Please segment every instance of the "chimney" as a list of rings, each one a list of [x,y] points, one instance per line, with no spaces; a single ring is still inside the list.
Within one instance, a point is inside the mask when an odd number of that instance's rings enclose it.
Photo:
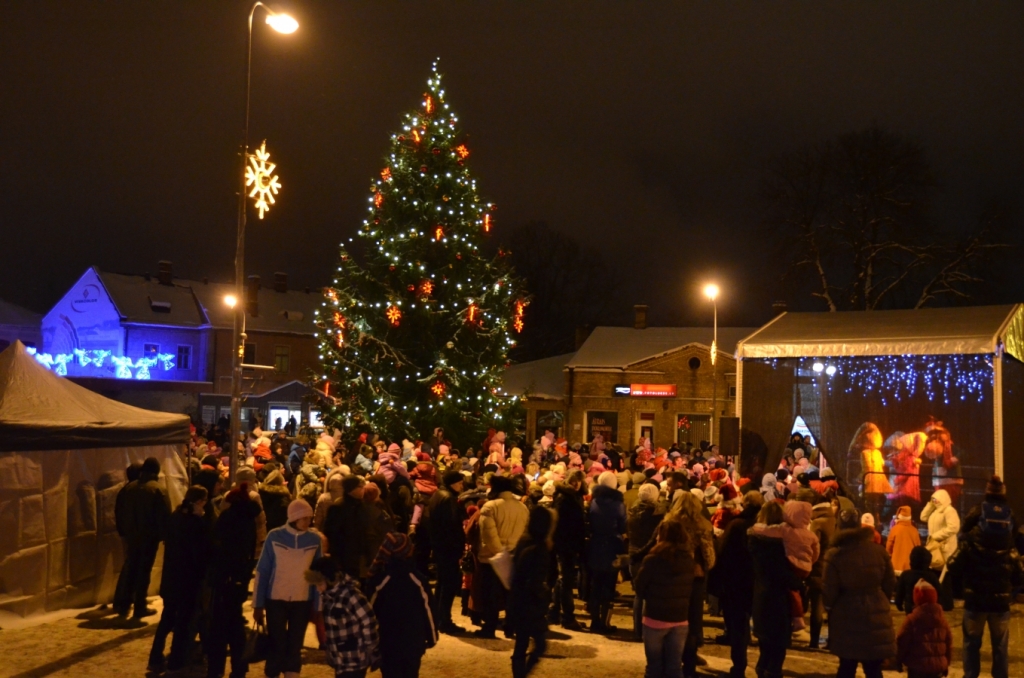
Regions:
[[[588,326],[578,326],[575,331],[575,350],[577,351],[581,349],[591,332],[591,328]]]
[[[173,276],[172,273],[173,267],[170,261],[163,260],[158,262],[158,280],[159,284],[168,286],[172,285]]]
[[[248,279],[246,306],[246,312],[253,317],[258,317],[259,306],[258,301],[259,292],[261,287],[260,276],[251,274]]]
[[[288,277],[287,273],[281,272],[275,272],[274,277],[274,290],[278,293],[285,293],[288,289]]]
[[[787,310],[787,302],[780,300],[773,302],[772,307],[773,311],[776,316],[786,312]]]
[[[634,306],[635,318],[634,329],[647,329],[647,316],[648,306],[646,305],[639,304]]]

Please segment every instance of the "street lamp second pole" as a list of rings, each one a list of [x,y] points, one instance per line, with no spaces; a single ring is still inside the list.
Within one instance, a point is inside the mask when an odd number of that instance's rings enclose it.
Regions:
[[[714,444],[716,437],[717,407],[717,354],[718,350],[717,343],[717,297],[719,293],[719,287],[713,283],[705,286],[704,293],[713,304],[713,340],[711,348],[711,360],[713,368],[713,389],[710,439],[709,443]]]
[[[279,33],[293,33],[298,27],[298,22],[288,15],[274,11],[258,0],[251,8],[248,18],[248,30],[245,97],[245,116],[240,171],[235,262],[235,300],[233,318],[231,416],[229,450],[229,484],[233,484],[239,461],[238,448],[241,432],[241,409],[244,345],[246,336],[244,330],[246,306],[244,257],[245,251],[246,207],[246,169],[249,159],[248,144],[250,108],[252,36],[253,17],[257,7],[263,7],[267,15],[266,23]]]

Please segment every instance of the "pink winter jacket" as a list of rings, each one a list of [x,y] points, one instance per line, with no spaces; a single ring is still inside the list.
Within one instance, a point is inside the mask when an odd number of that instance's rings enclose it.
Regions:
[[[818,536],[809,530],[813,509],[810,503],[799,501],[787,501],[783,507],[783,515],[784,523],[771,526],[756,524],[753,529],[758,532],[771,537],[781,537],[787,558],[791,564],[805,576],[809,574],[820,553],[820,545]]]

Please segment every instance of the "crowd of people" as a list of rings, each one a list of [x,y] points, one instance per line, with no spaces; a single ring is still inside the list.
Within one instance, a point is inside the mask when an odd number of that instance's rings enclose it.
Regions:
[[[860,663],[868,677],[880,676],[884,663],[906,668],[911,678],[946,675],[952,658],[952,636],[942,611],[951,609],[954,594],[964,598],[964,671],[968,678],[979,676],[982,632],[991,629],[994,677],[1007,677],[1009,609],[1024,576],[1015,541],[1021,537],[998,476],[990,480],[984,502],[961,521],[944,490],[935,492],[918,519],[928,524],[924,544],[909,507],[900,508],[888,529],[878,530],[881,517],[858,510],[814,452],[798,445],[760,483],[745,477],[711,445],[656,448],[645,438],[627,452],[597,436],[588,444],[569,444],[550,431],[529,445],[492,429],[479,445],[459,451],[438,427],[427,440],[389,440],[367,433],[346,440],[337,432],[304,439],[256,430],[239,446],[238,470],[229,481],[229,459],[215,433],[195,434],[189,454],[190,487],[172,512],[155,458],[129,468],[115,511],[126,554],[113,605],[121,619],[148,617],[146,594],[159,543],[165,544],[160,590],[164,605],[149,659],[150,672],[174,674],[195,659],[198,638],[210,678],[224,675],[229,655],[231,677],[245,676],[260,647],[247,630],[242,608],[251,595],[255,624],[265,630],[266,676],[299,676],[306,629],[313,623],[327,661],[341,678],[359,678],[379,668],[385,678],[417,677],[423,655],[443,634],[514,638],[512,678],[525,678],[544,655],[549,625],[601,634],[615,633],[611,615],[620,580],[633,582],[632,636],[644,646],[647,678],[696,676],[706,611],[723,616],[724,632],[716,641],[730,646],[733,676],[744,676],[752,632],[758,643],[758,678],[781,677],[787,651],[794,643],[826,648],[839,657],[839,676],[854,676]],[[909,614],[898,634],[893,626],[892,603]],[[452,617],[455,604],[476,629],[459,628]]]

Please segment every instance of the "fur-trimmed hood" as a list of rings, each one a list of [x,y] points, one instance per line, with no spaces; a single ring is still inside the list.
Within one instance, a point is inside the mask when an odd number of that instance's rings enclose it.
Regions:
[[[834,548],[841,548],[855,544],[862,541],[872,541],[874,529],[865,527],[852,528],[839,530],[833,536],[830,546]]]

